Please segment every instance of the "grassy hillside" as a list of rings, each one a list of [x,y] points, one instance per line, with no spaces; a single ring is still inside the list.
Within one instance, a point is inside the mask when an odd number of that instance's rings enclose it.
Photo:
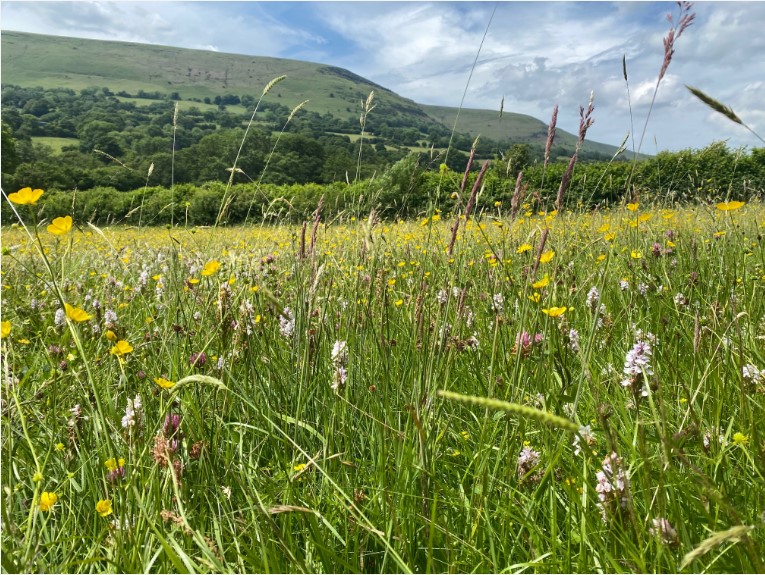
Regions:
[[[374,90],[380,108],[386,112],[425,117],[424,113],[416,103],[345,70],[320,64],[284,59],[238,55],[133,43],[90,40],[4,31],[2,35],[2,82],[24,86],[65,87],[77,90],[93,86],[106,86],[116,92],[122,90],[132,93],[139,91],[178,92],[182,99],[213,97],[226,93],[259,96],[264,86],[275,77],[282,75],[288,76],[274,91],[286,106],[293,106],[310,98],[308,109],[321,113],[329,112],[337,117],[357,117],[359,112],[359,100]]]
[[[182,99],[204,99],[226,94],[259,96],[264,86],[272,79],[283,74],[288,77],[273,90],[280,103],[292,107],[305,100],[311,100],[306,109],[321,114],[329,113],[338,118],[358,118],[360,103],[374,89],[377,105],[374,114],[419,123],[437,122],[452,129],[457,108],[420,105],[347,70],[321,64],[293,60],[230,54],[124,42],[112,42],[2,31],[2,82],[21,86],[64,87],[78,90],[92,86],[107,87],[113,91],[178,93]],[[457,131],[501,141],[543,143],[546,136],[546,123],[529,116],[505,112],[500,124],[496,110],[462,110]],[[558,143],[566,147],[573,147],[574,135],[558,130]],[[614,146],[589,142],[589,150],[610,154],[616,150]]]
[[[459,118],[456,130],[460,132],[467,133],[474,137],[479,135],[499,141],[511,141],[515,143],[524,143],[544,145],[547,137],[547,124],[531,116],[520,114],[504,112],[500,121],[498,110],[470,109],[463,108],[459,113]],[[430,116],[451,128],[454,124],[459,109],[452,107],[424,105],[420,104],[421,108]],[[614,154],[615,146],[589,141],[583,146],[584,150],[609,154]],[[561,130],[556,130],[556,143],[567,148],[574,147],[577,137]]]

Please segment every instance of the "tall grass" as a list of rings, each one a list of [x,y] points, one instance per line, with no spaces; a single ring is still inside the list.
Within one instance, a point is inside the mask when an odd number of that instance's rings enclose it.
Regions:
[[[446,222],[432,204],[424,221],[381,221],[373,210],[365,222],[342,213],[329,225],[316,206],[308,244],[308,222],[234,228],[221,225],[237,168],[237,154],[214,228],[106,229],[37,221],[40,197],[31,190],[5,196],[20,216],[21,229],[2,229],[2,568],[9,572],[671,572],[675,571],[762,572],[765,443],[760,424],[765,413],[765,292],[764,205],[731,200],[714,206],[630,205],[616,210],[578,211],[563,201],[578,156],[574,153],[559,188],[554,212],[535,212],[519,173],[508,216],[481,202],[481,174]],[[580,145],[593,119],[593,100],[580,111]],[[447,191],[465,195],[467,180]],[[553,112],[548,151],[556,130]]]

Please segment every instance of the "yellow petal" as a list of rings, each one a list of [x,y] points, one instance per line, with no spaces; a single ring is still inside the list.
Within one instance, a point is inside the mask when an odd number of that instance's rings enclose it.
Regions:
[[[159,378],[154,378],[154,382],[161,387],[165,389],[169,389],[173,387],[175,384],[175,382],[166,379],[161,377],[157,377]]]
[[[67,303],[65,303],[65,308],[66,314],[69,319],[73,321],[79,322],[83,322],[88,320],[92,318],[92,316],[83,310],[79,308],[75,308]]]
[[[739,209],[745,205],[745,202],[737,201],[731,201],[727,202],[719,203],[716,206],[717,209],[723,211],[731,211]]]
[[[124,340],[119,340],[117,344],[110,349],[110,354],[120,356],[127,354],[133,351],[132,346],[128,342]]]
[[[47,226],[47,231],[55,235],[63,235],[67,233],[71,230],[73,224],[72,217],[67,215],[68,216],[55,218],[50,225]]]
[[[207,262],[204,267],[201,273],[202,276],[210,276],[217,272],[220,267],[220,263],[216,260],[212,260]]]
[[[39,189],[32,190],[29,186],[14,193],[9,194],[8,199],[13,203],[21,205],[34,205],[43,194],[43,190]]]

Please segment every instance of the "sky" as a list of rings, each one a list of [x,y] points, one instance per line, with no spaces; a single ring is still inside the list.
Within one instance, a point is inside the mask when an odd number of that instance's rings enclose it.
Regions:
[[[667,14],[677,20],[678,6],[673,2],[105,2],[38,2],[27,0],[0,3],[1,29],[75,37],[148,43],[231,53],[305,60],[343,67],[418,103],[459,107],[465,93],[464,107],[498,110],[504,97],[504,111],[528,114],[548,123],[554,105],[559,104],[558,127],[577,133],[580,106],[585,106],[594,91],[595,119],[587,138],[618,146],[629,132],[637,145],[646,126],[641,151],[651,154],[662,150],[697,149],[723,139],[732,147],[763,147],[762,142],[738,125],[706,107],[686,90],[685,85],[694,86],[731,108],[748,126],[765,136],[765,2],[695,2],[696,20],[675,43],[675,54],[659,86],[650,118],[648,112],[664,57],[663,39],[671,26]],[[622,56],[626,56],[628,84],[623,79]]]

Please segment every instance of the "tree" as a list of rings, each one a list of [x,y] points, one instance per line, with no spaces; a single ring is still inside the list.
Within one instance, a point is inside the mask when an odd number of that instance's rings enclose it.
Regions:
[[[19,164],[20,161],[16,146],[16,141],[13,135],[13,132],[10,126],[4,122],[2,122],[2,138],[0,144],[2,151],[1,161],[3,174],[13,174]]]

